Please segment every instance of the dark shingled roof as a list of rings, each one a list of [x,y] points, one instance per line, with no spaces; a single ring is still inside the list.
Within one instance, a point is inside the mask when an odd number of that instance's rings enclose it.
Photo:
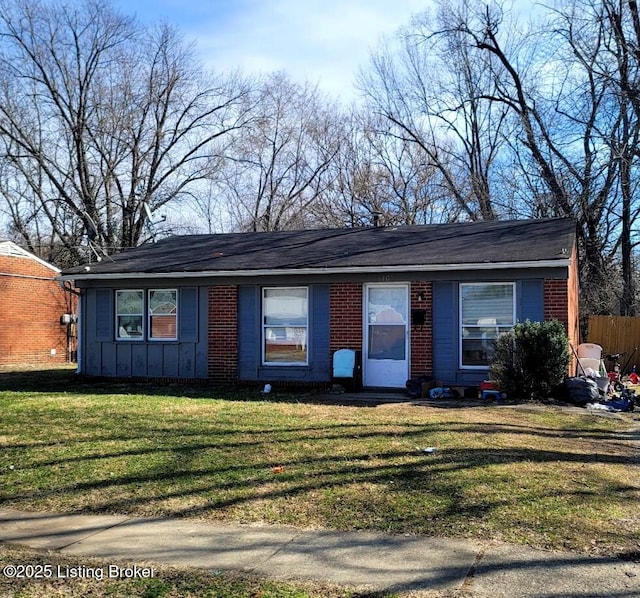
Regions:
[[[575,240],[576,225],[573,219],[542,219],[538,220],[501,221],[405,226],[353,228],[293,231],[174,236],[122,252],[90,265],[90,273],[83,265],[62,272],[63,277],[93,278],[103,274],[146,274],[216,272],[280,271],[342,269],[400,266],[413,267],[463,264],[531,262],[568,259]]]

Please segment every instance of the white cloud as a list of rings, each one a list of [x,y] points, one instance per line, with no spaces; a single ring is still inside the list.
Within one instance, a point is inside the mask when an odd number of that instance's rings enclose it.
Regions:
[[[371,49],[375,48],[381,35],[393,33],[397,28],[410,22],[412,15],[422,11],[430,4],[431,0],[207,0],[186,3],[182,0],[113,0],[115,7],[125,14],[135,14],[143,22],[166,21],[178,27],[188,40],[196,40],[198,50],[206,65],[220,72],[241,69],[248,73],[284,70],[295,80],[318,83],[321,89],[331,94],[348,99],[354,95],[352,84],[359,67],[366,64]]]
[[[323,91],[349,99],[353,94],[352,84],[358,68],[367,62],[370,50],[374,48],[382,34],[391,34],[399,27],[410,22],[412,15],[425,9],[430,0],[323,0],[239,0],[231,2],[200,3],[196,13],[191,14],[187,4],[177,12],[169,11],[165,18],[182,29],[187,37],[196,39],[198,48],[206,64],[221,72],[240,68],[248,73],[285,70],[294,80],[318,83]],[[156,5],[155,15],[162,15],[163,11]],[[136,6],[128,3],[129,10]]]

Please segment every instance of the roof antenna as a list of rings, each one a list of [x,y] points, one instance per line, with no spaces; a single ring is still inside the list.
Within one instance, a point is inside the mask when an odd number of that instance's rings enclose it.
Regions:
[[[85,227],[88,244],[88,246],[92,253],[95,257],[96,261],[101,262],[105,257],[111,261],[113,261],[110,257],[107,252],[95,239],[99,237],[98,228],[93,220],[85,209],[82,213],[85,218]]]
[[[149,206],[147,202],[143,200],[142,204],[145,214],[145,224],[148,231],[154,243],[156,242],[156,232],[154,228],[156,224],[166,221],[166,215],[162,215],[159,220],[154,220],[153,215]]]

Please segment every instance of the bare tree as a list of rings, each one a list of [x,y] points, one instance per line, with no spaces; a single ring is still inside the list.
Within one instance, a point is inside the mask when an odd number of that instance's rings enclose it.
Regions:
[[[495,82],[490,76],[482,57],[472,51],[457,28],[451,25],[451,19],[468,17],[469,5],[463,2],[456,6],[443,2],[435,18],[426,12],[398,34],[396,46],[387,44],[372,56],[371,70],[360,73],[360,86],[372,109],[387,119],[387,126],[379,132],[419,145],[433,168],[438,169],[449,195],[455,199],[461,217],[472,220],[497,218],[501,212],[491,188],[497,179],[494,170],[506,133],[508,109],[486,100],[485,96],[493,93]]]
[[[220,138],[246,123],[246,85],[237,77],[214,78],[207,76],[175,30],[166,25],[144,30],[132,19],[116,13],[107,3],[89,0],[73,7],[32,0],[0,0],[0,158],[5,164],[4,189],[15,228],[27,243],[34,244],[35,226],[49,228],[49,238],[66,246],[71,263],[86,260],[86,252],[78,247],[81,237],[87,238],[98,255],[137,244],[144,240],[145,204],[151,211],[177,200],[209,175]],[[12,182],[11,178],[20,180],[20,192]]]
[[[369,226],[375,219],[384,225],[433,223],[453,218],[452,210],[456,210],[455,202],[448,201],[449,197],[439,171],[429,163],[429,158],[418,144],[379,132],[386,127],[383,119],[364,110],[353,109],[350,116],[343,118],[343,139],[340,151],[333,163],[330,188],[319,204],[317,219],[323,226]]]
[[[640,20],[635,2],[620,0],[574,0],[544,11],[545,22],[529,29],[509,20],[499,1],[481,5],[469,0],[439,0],[436,19],[421,16],[401,34],[402,45],[396,50],[387,48],[373,56],[373,70],[362,77],[362,88],[372,105],[389,123],[387,134],[418,144],[440,171],[465,218],[474,219],[519,215],[532,216],[571,216],[577,219],[582,255],[582,292],[586,311],[601,313],[613,311],[612,296],[617,295],[621,313],[633,313],[633,226],[638,217],[637,174],[640,105],[638,60],[640,56]],[[611,290],[612,268],[621,263],[623,286],[617,294]]]
[[[611,312],[609,285],[614,254],[622,245],[623,290],[618,295],[621,313],[633,313],[633,289],[630,233],[638,211],[633,209],[633,151],[638,139],[638,121],[624,92],[624,87],[637,77],[623,28],[622,1],[594,0],[587,2],[572,2],[557,11],[546,39],[537,34],[537,44],[547,49],[544,64],[539,65],[536,79],[519,67],[517,57],[509,55],[499,37],[502,16],[499,10],[486,10],[481,25],[460,21],[457,28],[467,36],[471,45],[496,60],[500,68],[492,70],[497,92],[486,97],[491,101],[506,106],[517,117],[520,127],[517,145],[528,153],[547,192],[543,195],[555,214],[576,217],[584,256],[582,273],[583,295],[587,308],[593,312]],[[632,30],[632,17],[627,15],[626,32]]]
[[[252,127],[233,134],[226,149],[225,162],[213,179],[215,191],[213,200],[229,214],[231,226],[236,229],[259,231],[314,227],[312,206],[326,190],[329,167],[340,148],[339,129],[336,125],[335,109],[324,100],[315,87],[293,83],[284,73],[274,73],[265,78],[256,91],[246,98],[247,109],[252,111]]]

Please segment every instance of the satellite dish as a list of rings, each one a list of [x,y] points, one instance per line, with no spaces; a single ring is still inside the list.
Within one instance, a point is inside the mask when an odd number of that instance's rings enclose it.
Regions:
[[[150,235],[153,242],[155,243],[157,239],[156,238],[156,233],[154,229],[155,223],[153,219],[153,214],[148,204],[145,200],[142,204],[144,212],[146,217],[145,222],[146,227]]]
[[[86,221],[85,225],[87,238],[90,242],[94,241],[98,234],[98,230],[96,224],[85,210],[84,214]]]

